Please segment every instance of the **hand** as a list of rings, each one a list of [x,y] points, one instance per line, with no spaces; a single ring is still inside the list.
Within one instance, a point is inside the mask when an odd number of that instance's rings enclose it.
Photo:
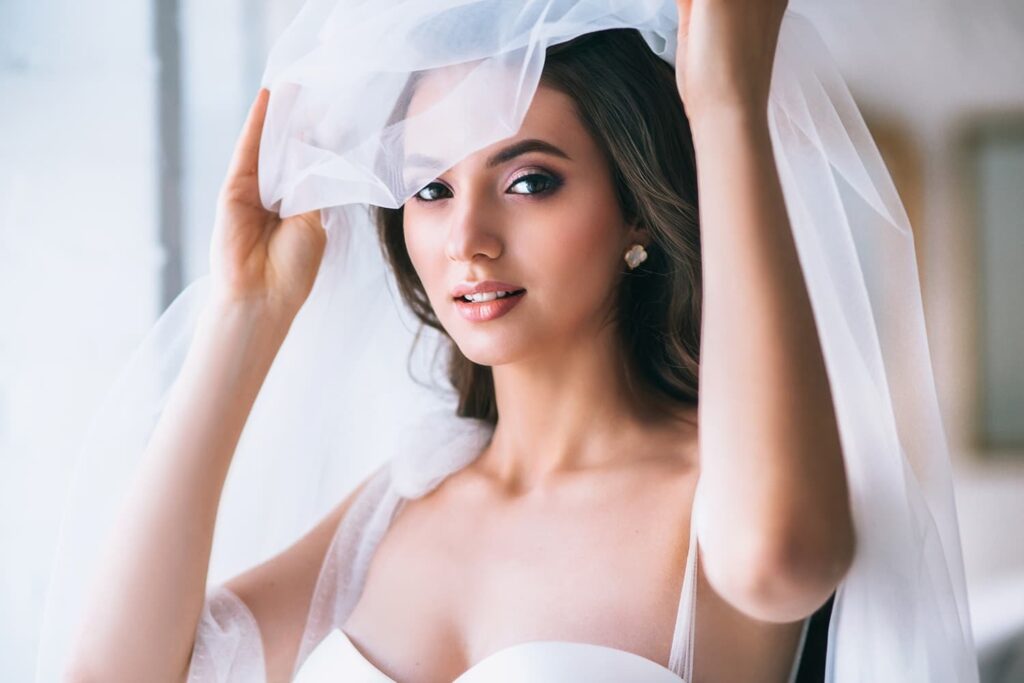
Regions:
[[[691,120],[721,106],[753,108],[759,113],[766,112],[773,62],[783,15],[788,0],[676,0],[679,16],[678,43],[676,58],[676,81],[688,116]]]
[[[277,314],[295,316],[311,291],[326,246],[326,233],[321,223],[319,209],[281,220],[278,214],[264,209],[260,199],[258,181],[259,146],[270,92],[262,87],[250,110],[235,148],[228,172],[219,194],[210,257],[214,293],[219,302],[267,304]]]

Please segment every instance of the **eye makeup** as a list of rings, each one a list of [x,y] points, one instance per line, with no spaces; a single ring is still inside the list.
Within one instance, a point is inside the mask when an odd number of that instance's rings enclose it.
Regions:
[[[513,178],[506,193],[528,197],[541,197],[552,193],[563,185],[564,181],[561,175],[549,170],[537,167],[529,169]],[[420,191],[413,195],[413,199],[420,203],[432,203],[441,199],[450,198],[451,191],[446,184],[435,181],[423,187]],[[531,192],[510,191],[518,185],[534,185],[540,182],[544,188]],[[443,191],[449,193],[449,197],[434,197],[429,199],[422,195],[429,191]]]
[[[548,171],[537,169],[522,174],[515,178],[510,185],[510,189],[526,181],[533,183],[540,181],[544,184],[544,188],[535,192],[521,193],[512,193],[515,194],[525,194],[529,196],[548,194],[556,190],[563,183],[563,179],[558,175]]]

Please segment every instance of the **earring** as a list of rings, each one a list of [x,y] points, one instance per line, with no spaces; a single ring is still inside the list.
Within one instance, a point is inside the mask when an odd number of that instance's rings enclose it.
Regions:
[[[648,254],[643,245],[639,244],[634,244],[625,253],[624,258],[627,263],[630,270],[634,269],[647,259]]]

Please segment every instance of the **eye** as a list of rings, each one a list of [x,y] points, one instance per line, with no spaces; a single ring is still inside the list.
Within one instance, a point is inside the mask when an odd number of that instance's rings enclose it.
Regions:
[[[563,183],[560,177],[548,172],[532,172],[520,176],[511,184],[509,194],[532,195],[538,195],[548,193],[558,188]],[[451,197],[451,192],[444,184],[434,181],[424,187],[413,196],[418,201],[428,203]],[[511,189],[518,186],[525,188],[534,188],[524,191],[515,191]],[[447,193],[447,196],[439,195],[439,193]]]
[[[442,184],[437,182],[431,182],[414,195],[417,200],[427,202],[437,201],[439,199],[444,197],[428,196],[424,196],[425,193],[429,195],[432,188],[439,188],[443,191],[447,192],[448,188]]]
[[[557,188],[561,183],[561,179],[549,173],[543,173],[535,172],[521,176],[514,181],[510,189],[521,185],[535,187],[539,184],[540,188],[533,191],[523,192],[510,192],[513,194],[525,194],[530,195],[547,193]]]

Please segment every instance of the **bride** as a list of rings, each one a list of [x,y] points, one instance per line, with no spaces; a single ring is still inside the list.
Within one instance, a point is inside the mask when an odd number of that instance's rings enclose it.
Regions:
[[[303,636],[323,566],[341,529],[366,523],[358,506],[381,507],[389,472],[380,469],[289,549],[227,581],[216,596],[255,627],[251,665],[269,681],[312,680],[316,661],[343,680],[404,681],[499,680],[484,671],[530,671],[530,681],[594,679],[597,664],[620,680],[787,681],[794,675],[808,619],[835,591],[854,561],[857,546],[832,395],[769,138],[767,99],[785,0],[680,0],[677,70],[657,58],[634,29],[598,31],[549,47],[540,84],[515,135],[467,155],[394,209],[375,208],[378,235],[404,299],[423,323],[451,339],[450,378],[459,395],[459,415],[488,422],[494,432],[479,452],[420,497],[402,500],[372,544],[348,596],[351,606],[329,638],[304,646]],[[206,581],[217,508],[238,440],[272,362],[312,289],[327,241],[319,210],[282,219],[260,203],[257,160],[270,93],[262,89],[249,112],[221,191],[211,254],[212,295],[147,451],[67,668],[70,681],[207,680],[199,669],[238,670],[205,623],[210,612]],[[408,152],[428,157],[431,131],[409,129]],[[436,84],[428,73],[408,105],[415,112]]]

